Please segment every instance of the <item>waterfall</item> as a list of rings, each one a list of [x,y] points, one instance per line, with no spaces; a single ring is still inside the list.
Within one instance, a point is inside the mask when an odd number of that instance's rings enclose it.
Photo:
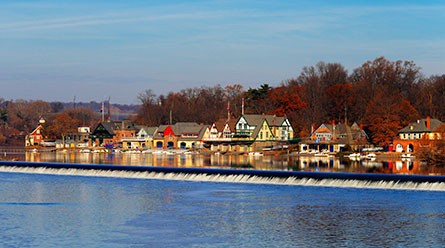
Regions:
[[[378,189],[413,190],[438,191],[445,191],[445,177],[439,176],[425,176],[373,174],[339,173],[303,172],[281,171],[269,171],[222,169],[190,168],[178,168],[135,166],[101,165],[70,164],[48,163],[12,162],[0,162],[0,172],[12,173],[49,174],[56,175],[102,177],[129,178],[137,179],[176,180],[207,182],[236,183],[263,184],[309,186],[334,187]]]

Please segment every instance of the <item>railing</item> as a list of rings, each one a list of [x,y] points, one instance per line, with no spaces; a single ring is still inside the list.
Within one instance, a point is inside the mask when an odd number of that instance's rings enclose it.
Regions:
[[[25,154],[26,152],[27,151],[23,148],[0,148],[0,155],[2,156],[14,154]]]
[[[0,160],[5,161],[24,161],[25,159],[26,150],[23,148],[10,148],[6,147],[4,148],[0,148]]]
[[[238,130],[235,132],[235,136],[244,136],[242,135],[250,136],[252,132],[251,130]]]

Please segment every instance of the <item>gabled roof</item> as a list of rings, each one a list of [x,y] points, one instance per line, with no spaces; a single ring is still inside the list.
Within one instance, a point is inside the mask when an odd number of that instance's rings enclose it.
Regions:
[[[225,126],[227,122],[227,120],[225,119],[220,119],[214,123],[215,127],[218,131],[218,132],[222,132],[223,131]]]
[[[252,138],[256,139],[261,129],[264,122],[266,121],[267,124],[269,125],[269,124],[265,115],[246,115],[242,116],[244,117],[249,126],[255,126],[255,127],[252,133],[251,138]]]
[[[411,123],[398,131],[400,133],[425,133],[434,131],[440,126],[444,123],[437,119],[433,118],[429,119],[430,123],[430,128],[427,127],[427,124],[428,118],[424,119],[421,119]]]
[[[40,123],[30,134],[30,135],[34,135],[37,131],[38,130],[43,130],[44,129],[42,125]]]
[[[100,122],[96,128],[95,127],[94,133],[100,125],[102,125],[109,134],[114,135],[115,135],[114,130],[114,123],[108,122],[101,122],[101,123]]]
[[[262,124],[264,120],[263,115],[247,114],[249,115],[244,115],[242,116],[250,126],[257,126]]]
[[[231,118],[227,123],[231,131],[234,132],[236,127],[237,120],[235,118]]]
[[[235,130],[235,127],[238,119],[232,118],[227,121],[227,119],[220,119],[216,122],[214,123],[216,128],[218,131],[219,132],[223,132],[226,125],[227,124],[232,132],[236,131]]]
[[[156,129],[158,130],[154,133],[153,137],[155,138],[159,138],[161,139],[164,137],[158,134],[161,132],[164,132],[165,130],[169,125],[161,125]]]
[[[202,125],[201,129],[198,135],[198,140],[202,140],[204,135],[205,134],[207,129],[211,127],[208,125]]]
[[[287,117],[280,117],[273,115],[266,115],[265,117],[268,122],[269,126],[283,126],[281,125],[285,122],[286,118]]]
[[[159,128],[157,127],[140,126],[137,126],[136,129],[139,133],[142,130],[144,130],[148,135],[153,136],[157,130]]]
[[[351,126],[348,125],[343,123],[339,123],[337,124],[323,124],[314,131],[314,133],[320,133],[319,130],[324,128],[328,130],[327,131],[333,135],[332,140],[344,144],[352,144],[357,140],[364,138],[368,139],[368,137],[364,130],[360,128],[360,126],[356,123],[355,123]]]
[[[146,133],[152,136],[157,132],[158,128],[159,127],[147,127],[144,129],[146,132]]]

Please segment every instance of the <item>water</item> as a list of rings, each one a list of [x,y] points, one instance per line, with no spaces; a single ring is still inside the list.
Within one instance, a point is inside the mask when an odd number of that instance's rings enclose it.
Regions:
[[[413,159],[392,158],[390,157],[384,159],[372,160],[365,159],[359,160],[341,159],[333,157],[298,156],[274,155],[255,156],[237,155],[194,155],[186,154],[168,155],[137,153],[85,153],[69,151],[67,152],[45,152],[37,153],[31,152],[23,153],[21,157],[0,157],[0,160],[13,160],[35,162],[51,162],[74,163],[101,164],[142,165],[169,167],[202,167],[225,168],[242,168],[266,170],[285,170],[308,171],[341,172],[377,173],[394,174],[445,175],[445,168],[423,165],[419,160]]]
[[[0,218],[2,222],[0,229],[0,246],[5,247],[236,247],[445,247],[445,199],[442,192],[399,190],[361,189],[347,188],[270,185],[257,184],[200,182],[140,179],[43,175],[12,173],[0,173]]]

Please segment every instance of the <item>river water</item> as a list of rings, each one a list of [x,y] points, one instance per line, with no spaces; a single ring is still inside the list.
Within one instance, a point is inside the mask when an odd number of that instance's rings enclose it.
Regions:
[[[151,166],[173,167],[196,168],[208,167],[217,168],[239,168],[263,170],[310,171],[339,172],[374,173],[395,174],[445,175],[445,168],[440,168],[422,165],[421,161],[414,159],[390,158],[368,160],[370,159],[351,160],[347,158],[341,159],[335,157],[293,156],[282,155],[278,156],[272,155],[257,156],[241,155],[185,154],[181,153],[173,155],[172,154],[116,153],[91,153],[69,152],[45,152],[39,153],[27,152],[11,158],[32,162],[59,162],[66,163],[99,164],[138,165]]]
[[[0,230],[0,246],[7,247],[239,247],[443,247],[445,243],[445,198],[442,192],[392,190],[382,190],[241,184],[111,178],[22,174],[18,173],[0,173],[0,216],[2,223]]]
[[[443,191],[375,189],[254,184],[118,178],[68,175],[54,175],[1,172],[0,177],[0,247],[257,247],[445,247],[445,199]],[[256,158],[247,156],[232,158],[205,156],[158,156],[151,154],[97,154],[31,153],[25,156],[27,161],[43,162],[94,163],[191,167],[241,167],[260,169],[305,170],[326,170],[359,171],[371,168],[369,164],[360,164],[299,159],[286,157],[273,159],[268,157]],[[405,162],[402,166],[393,163],[391,169],[414,171],[415,166]],[[377,170],[390,169],[389,163],[381,162],[373,165]]]

